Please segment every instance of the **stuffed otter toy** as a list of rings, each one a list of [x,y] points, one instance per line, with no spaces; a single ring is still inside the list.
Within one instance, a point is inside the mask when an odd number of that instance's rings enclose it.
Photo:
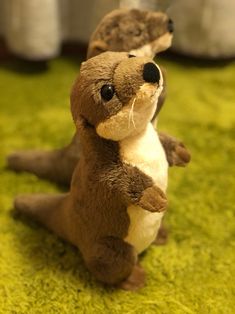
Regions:
[[[15,199],[15,206],[16,210],[32,217],[42,223],[61,237],[69,241],[79,248],[87,268],[101,282],[130,290],[134,290],[143,286],[144,282],[144,271],[138,263],[138,255],[148,248],[156,237],[160,223],[167,205],[165,193],[167,185],[168,169],[168,161],[159,137],[151,122],[157,108],[158,99],[163,89],[163,78],[160,68],[151,58],[134,56],[124,52],[105,52],[82,63],[80,74],[72,89],[71,96],[71,111],[77,130],[77,135],[79,139],[80,155],[79,162],[75,168],[69,193],[57,195],[38,195],[20,196]]]
[[[98,26],[91,38],[88,49],[87,57],[89,58],[105,51],[125,51],[133,55],[153,57],[159,52],[168,48],[171,44],[173,28],[173,24],[166,14],[160,12],[156,12],[136,10],[118,9],[105,16]],[[39,151],[17,152],[8,156],[8,168],[17,171],[27,171],[36,174],[37,176],[51,180],[57,183],[69,185],[72,175],[81,154],[79,135],[76,133],[72,141],[67,147],[51,151]],[[160,132],[159,136],[166,153],[167,160],[169,165],[185,166],[190,161],[190,155],[182,143],[176,139]],[[165,93],[163,88],[153,120],[154,120],[164,101]]]

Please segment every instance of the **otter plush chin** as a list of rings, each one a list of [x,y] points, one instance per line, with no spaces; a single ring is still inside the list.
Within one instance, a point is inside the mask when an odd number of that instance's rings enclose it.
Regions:
[[[158,100],[163,88],[163,80],[160,68],[152,61],[145,64],[143,71],[143,76],[146,81],[140,86],[138,90],[118,113],[112,116],[106,120],[101,122],[96,126],[96,130],[99,135],[104,138],[116,141],[120,141],[138,134],[145,130],[147,126],[151,121],[155,113],[157,106]],[[119,67],[116,71],[118,72],[120,69]],[[157,86],[153,83],[157,82]],[[116,72],[115,75],[119,75]]]
[[[80,158],[73,175],[70,192],[65,194],[55,195],[29,195],[17,197],[15,201],[15,209],[34,218],[62,237],[78,247],[83,257],[85,264],[92,274],[101,282],[130,290],[134,290],[143,286],[145,279],[144,271],[138,261],[138,255],[148,248],[155,239],[164,213],[167,205],[166,195],[168,164],[164,150],[157,133],[151,123],[163,85],[163,79],[161,71],[152,59],[144,57],[129,57],[128,53],[106,52],[83,63],[81,69],[80,74],[72,89],[71,96],[71,111],[78,132],[80,144],[82,148]]]

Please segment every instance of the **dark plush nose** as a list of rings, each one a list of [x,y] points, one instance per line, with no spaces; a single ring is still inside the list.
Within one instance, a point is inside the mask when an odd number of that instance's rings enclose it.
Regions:
[[[143,77],[144,81],[151,83],[159,83],[160,77],[160,73],[157,67],[154,63],[150,62],[149,62],[144,65],[143,73]]]
[[[173,33],[174,29],[174,24],[172,20],[170,18],[168,21],[168,26],[167,27],[169,32],[172,33]]]

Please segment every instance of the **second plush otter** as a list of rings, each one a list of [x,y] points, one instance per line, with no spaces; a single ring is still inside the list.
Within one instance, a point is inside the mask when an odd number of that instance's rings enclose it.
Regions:
[[[88,60],[82,64],[80,74],[72,89],[71,98],[71,111],[78,133],[81,150],[80,158],[73,175],[70,193],[58,195],[43,195],[19,196],[14,203],[17,210],[33,217],[61,236],[77,246],[81,252],[86,266],[97,279],[106,284],[117,285],[125,289],[135,289],[141,287],[144,283],[144,272],[138,263],[138,255],[146,249],[155,240],[167,203],[165,193],[167,185],[168,169],[168,164],[164,150],[158,135],[151,122],[157,106],[157,102],[163,87],[163,78],[160,69],[150,58],[130,56],[128,53],[106,52]]]

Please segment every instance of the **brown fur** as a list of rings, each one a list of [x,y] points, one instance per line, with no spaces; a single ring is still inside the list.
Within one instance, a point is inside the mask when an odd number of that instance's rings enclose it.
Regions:
[[[169,166],[174,166],[172,165],[180,166],[184,166],[188,163],[189,163],[191,158],[190,154],[187,150],[182,142],[180,142],[176,139],[175,138],[165,134],[166,133],[159,132],[159,137],[162,144],[164,148]]]
[[[143,11],[135,9],[130,10],[126,9],[119,9],[113,11],[105,16],[95,30],[91,37],[88,49],[87,56],[88,59],[105,51],[132,51],[140,48],[147,44],[151,45],[152,57],[157,53],[168,48],[169,46],[162,47],[158,42],[159,39],[168,32],[168,23],[169,19],[167,15],[162,12]]]
[[[151,57],[160,51],[168,48],[168,46],[164,46],[160,40],[164,35],[170,35],[167,28],[168,18],[166,14],[159,12],[154,12],[135,10],[116,10],[105,16],[100,23],[91,38],[88,50],[88,58],[107,50],[116,51],[130,51],[134,49],[139,56],[143,53],[141,49],[145,44],[150,44],[151,48],[149,52]],[[52,151],[39,151],[17,152],[10,155],[7,161],[9,168],[16,171],[26,171],[31,172],[40,177],[54,181],[57,183],[69,185],[71,180],[72,175],[80,156],[80,149],[79,138],[76,133],[71,143],[64,148]],[[166,152],[167,158],[171,165],[180,165],[185,166],[189,159],[182,159],[181,155],[189,155],[185,147],[182,147],[181,142],[165,134],[161,139],[163,145]],[[158,108],[156,113],[154,119],[160,110],[164,102],[165,96],[165,87],[159,99]],[[126,89],[132,88],[133,82],[126,85]],[[179,145],[181,154],[177,156]],[[94,111],[94,116],[97,114]]]
[[[142,76],[143,64],[152,60],[145,58],[128,59],[127,53],[114,53],[108,52],[88,60],[82,66],[80,76],[73,86],[71,97],[71,110],[79,136],[81,148],[81,156],[73,175],[70,193],[56,196],[42,195],[18,197],[15,202],[15,208],[19,211],[32,216],[62,237],[70,241],[80,249],[87,267],[99,281],[109,284],[117,284],[126,289],[135,289],[143,285],[144,274],[137,262],[137,254],[134,247],[124,241],[128,233],[130,221],[126,208],[131,204],[140,206],[147,211],[158,212],[165,210],[167,203],[164,193],[154,184],[152,179],[137,168],[124,163],[121,159],[119,152],[119,142],[101,138],[96,132],[97,124],[117,114],[127,103],[130,97],[135,95],[144,82]],[[116,95],[110,102],[104,102],[100,96],[100,80],[106,79],[102,84],[112,81],[115,86]],[[129,93],[126,87],[124,77],[136,81]]]

